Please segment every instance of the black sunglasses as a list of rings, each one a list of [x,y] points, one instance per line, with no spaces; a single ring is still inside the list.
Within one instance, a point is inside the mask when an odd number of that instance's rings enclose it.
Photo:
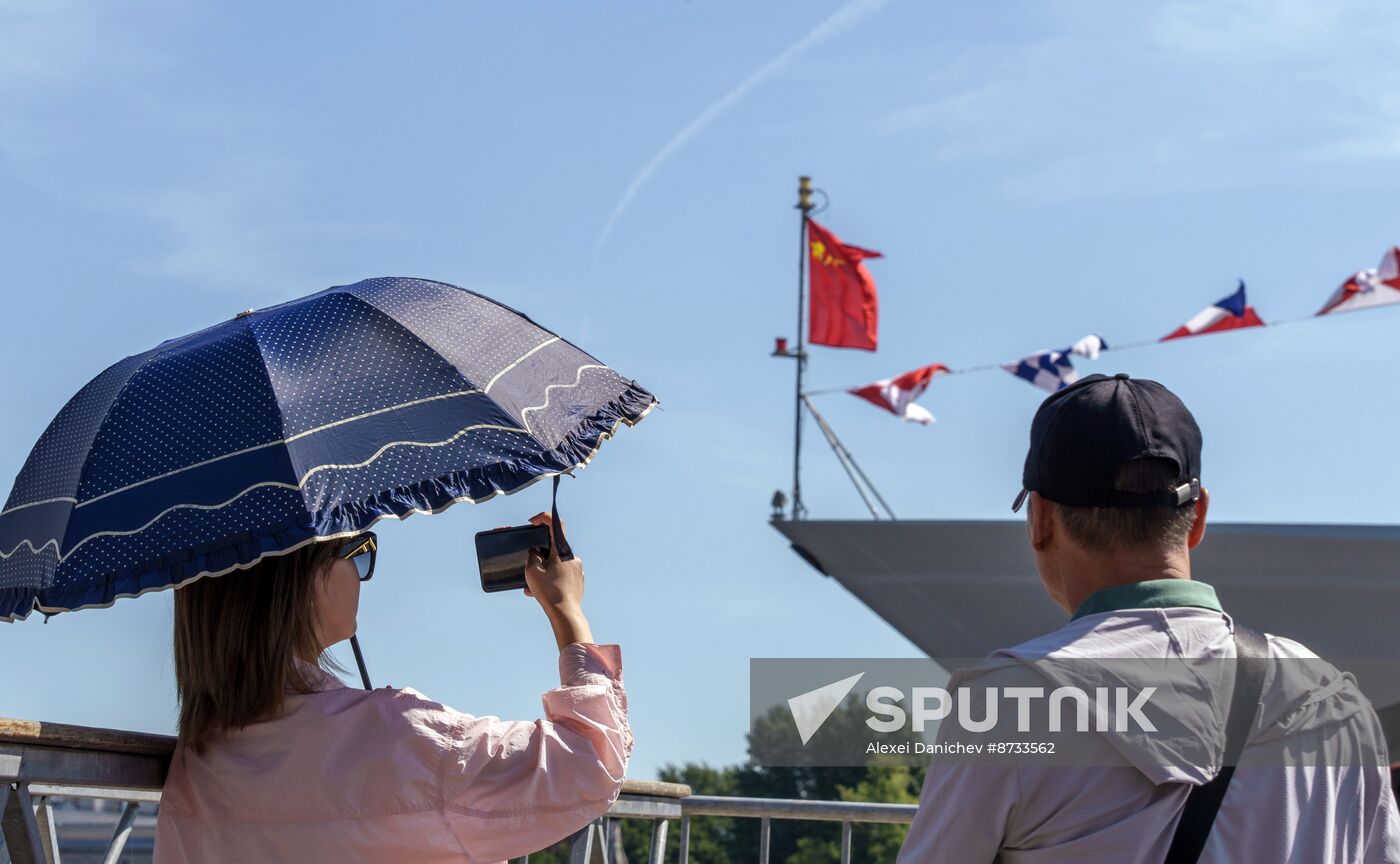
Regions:
[[[355,565],[361,582],[369,581],[373,575],[375,566],[377,549],[377,536],[372,532],[365,532],[343,542],[336,552],[337,558],[351,560]]]

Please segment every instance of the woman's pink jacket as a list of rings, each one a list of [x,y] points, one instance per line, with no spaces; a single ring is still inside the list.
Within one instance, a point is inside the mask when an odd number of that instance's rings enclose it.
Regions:
[[[471,716],[432,701],[412,689],[353,690],[328,675],[316,692],[288,697],[286,715],[219,738],[200,755],[177,746],[162,796],[154,857],[155,864],[235,862],[497,862],[539,850],[569,835],[606,811],[618,795],[632,747],[619,646],[574,643],[560,653],[561,686],[543,694],[544,719],[530,722]]]

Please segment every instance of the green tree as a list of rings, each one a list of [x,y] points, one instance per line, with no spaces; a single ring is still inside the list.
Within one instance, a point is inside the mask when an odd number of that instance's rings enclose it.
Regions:
[[[736,854],[735,819],[726,817],[706,817],[691,820],[689,860],[695,864],[736,864],[752,859],[752,855]],[[683,766],[664,765],[658,773],[658,781],[687,784],[695,795],[742,796],[739,777],[740,769],[736,767],[714,768],[705,764],[690,763]],[[624,849],[630,862],[646,861],[650,843],[650,823],[640,820],[624,820],[623,825]],[[679,825],[673,822],[668,828],[666,861],[679,861]]]
[[[853,788],[843,786],[839,790],[839,799],[844,801],[917,804],[921,770],[917,772],[906,764],[869,765],[866,778]],[[852,832],[852,858],[862,862],[894,862],[907,833],[907,826],[883,824],[856,824]],[[840,860],[839,834],[835,840],[811,836],[799,838],[797,851],[786,859],[786,864],[837,864]]]
[[[803,744],[786,706],[776,706],[755,722],[748,741],[749,759],[733,770],[733,796],[809,800],[871,801],[885,803],[915,803],[925,769],[895,763],[889,757],[871,756],[863,764],[833,767],[801,764],[813,754],[844,753],[849,759],[852,747],[876,738],[892,744],[917,741],[910,731],[877,737],[868,729],[863,694],[853,694],[842,703],[807,744]],[[840,823],[776,820],[771,823],[770,861],[794,864],[839,861]],[[760,822],[756,819],[733,819],[714,837],[723,857],[698,857],[692,842],[692,860],[699,864],[720,864],[755,860],[759,846]],[[858,826],[853,832],[853,859],[864,862],[893,862],[906,832],[901,826]],[[692,837],[711,819],[692,820]]]
[[[660,781],[688,784],[695,795],[888,803],[916,803],[925,768],[896,763],[890,757],[872,756],[864,764],[838,767],[801,764],[813,753],[828,753],[876,738],[891,744],[918,740],[908,731],[877,737],[865,726],[864,696],[856,694],[839,706],[807,745],[803,745],[786,706],[778,706],[756,721],[748,740],[749,758],[740,766],[715,767],[705,764],[666,765],[657,773]],[[758,818],[698,817],[691,821],[690,860],[694,864],[740,864],[757,860],[760,826]],[[834,864],[840,860],[840,823],[776,820],[771,823],[770,861],[791,864]],[[894,862],[907,830],[901,825],[856,825],[852,835],[853,860],[865,864]],[[642,820],[621,820],[623,847],[630,862],[646,861],[651,837],[650,823]],[[568,858],[567,844],[559,844],[530,859],[533,864],[563,864]],[[669,825],[666,860],[679,860],[679,824]]]

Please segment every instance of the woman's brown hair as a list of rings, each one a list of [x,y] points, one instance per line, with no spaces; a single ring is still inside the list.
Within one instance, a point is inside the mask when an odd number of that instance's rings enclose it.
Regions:
[[[174,605],[174,661],[180,708],[178,726],[179,740],[197,753],[216,736],[278,716],[286,693],[311,693],[318,668],[339,669],[330,659],[323,660],[315,629],[316,585],[327,576],[336,544],[321,541],[280,556],[266,558],[247,570],[236,570],[220,577],[205,577],[176,590]]]

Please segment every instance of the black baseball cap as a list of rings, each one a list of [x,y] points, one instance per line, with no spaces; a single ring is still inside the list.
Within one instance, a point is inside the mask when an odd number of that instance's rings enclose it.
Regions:
[[[1193,416],[1179,398],[1160,383],[1120,373],[1111,377],[1100,374],[1090,375],[1048,397],[1039,408],[1031,425],[1030,444],[1023,472],[1023,489],[1012,506],[1018,512],[1028,493],[1035,490],[1048,500],[1069,506],[1102,507],[1178,508],[1200,499],[1200,457],[1203,437]],[[1142,458],[1170,459],[1177,467],[1174,490],[1139,494],[1114,489],[1119,471],[1127,464]]]

